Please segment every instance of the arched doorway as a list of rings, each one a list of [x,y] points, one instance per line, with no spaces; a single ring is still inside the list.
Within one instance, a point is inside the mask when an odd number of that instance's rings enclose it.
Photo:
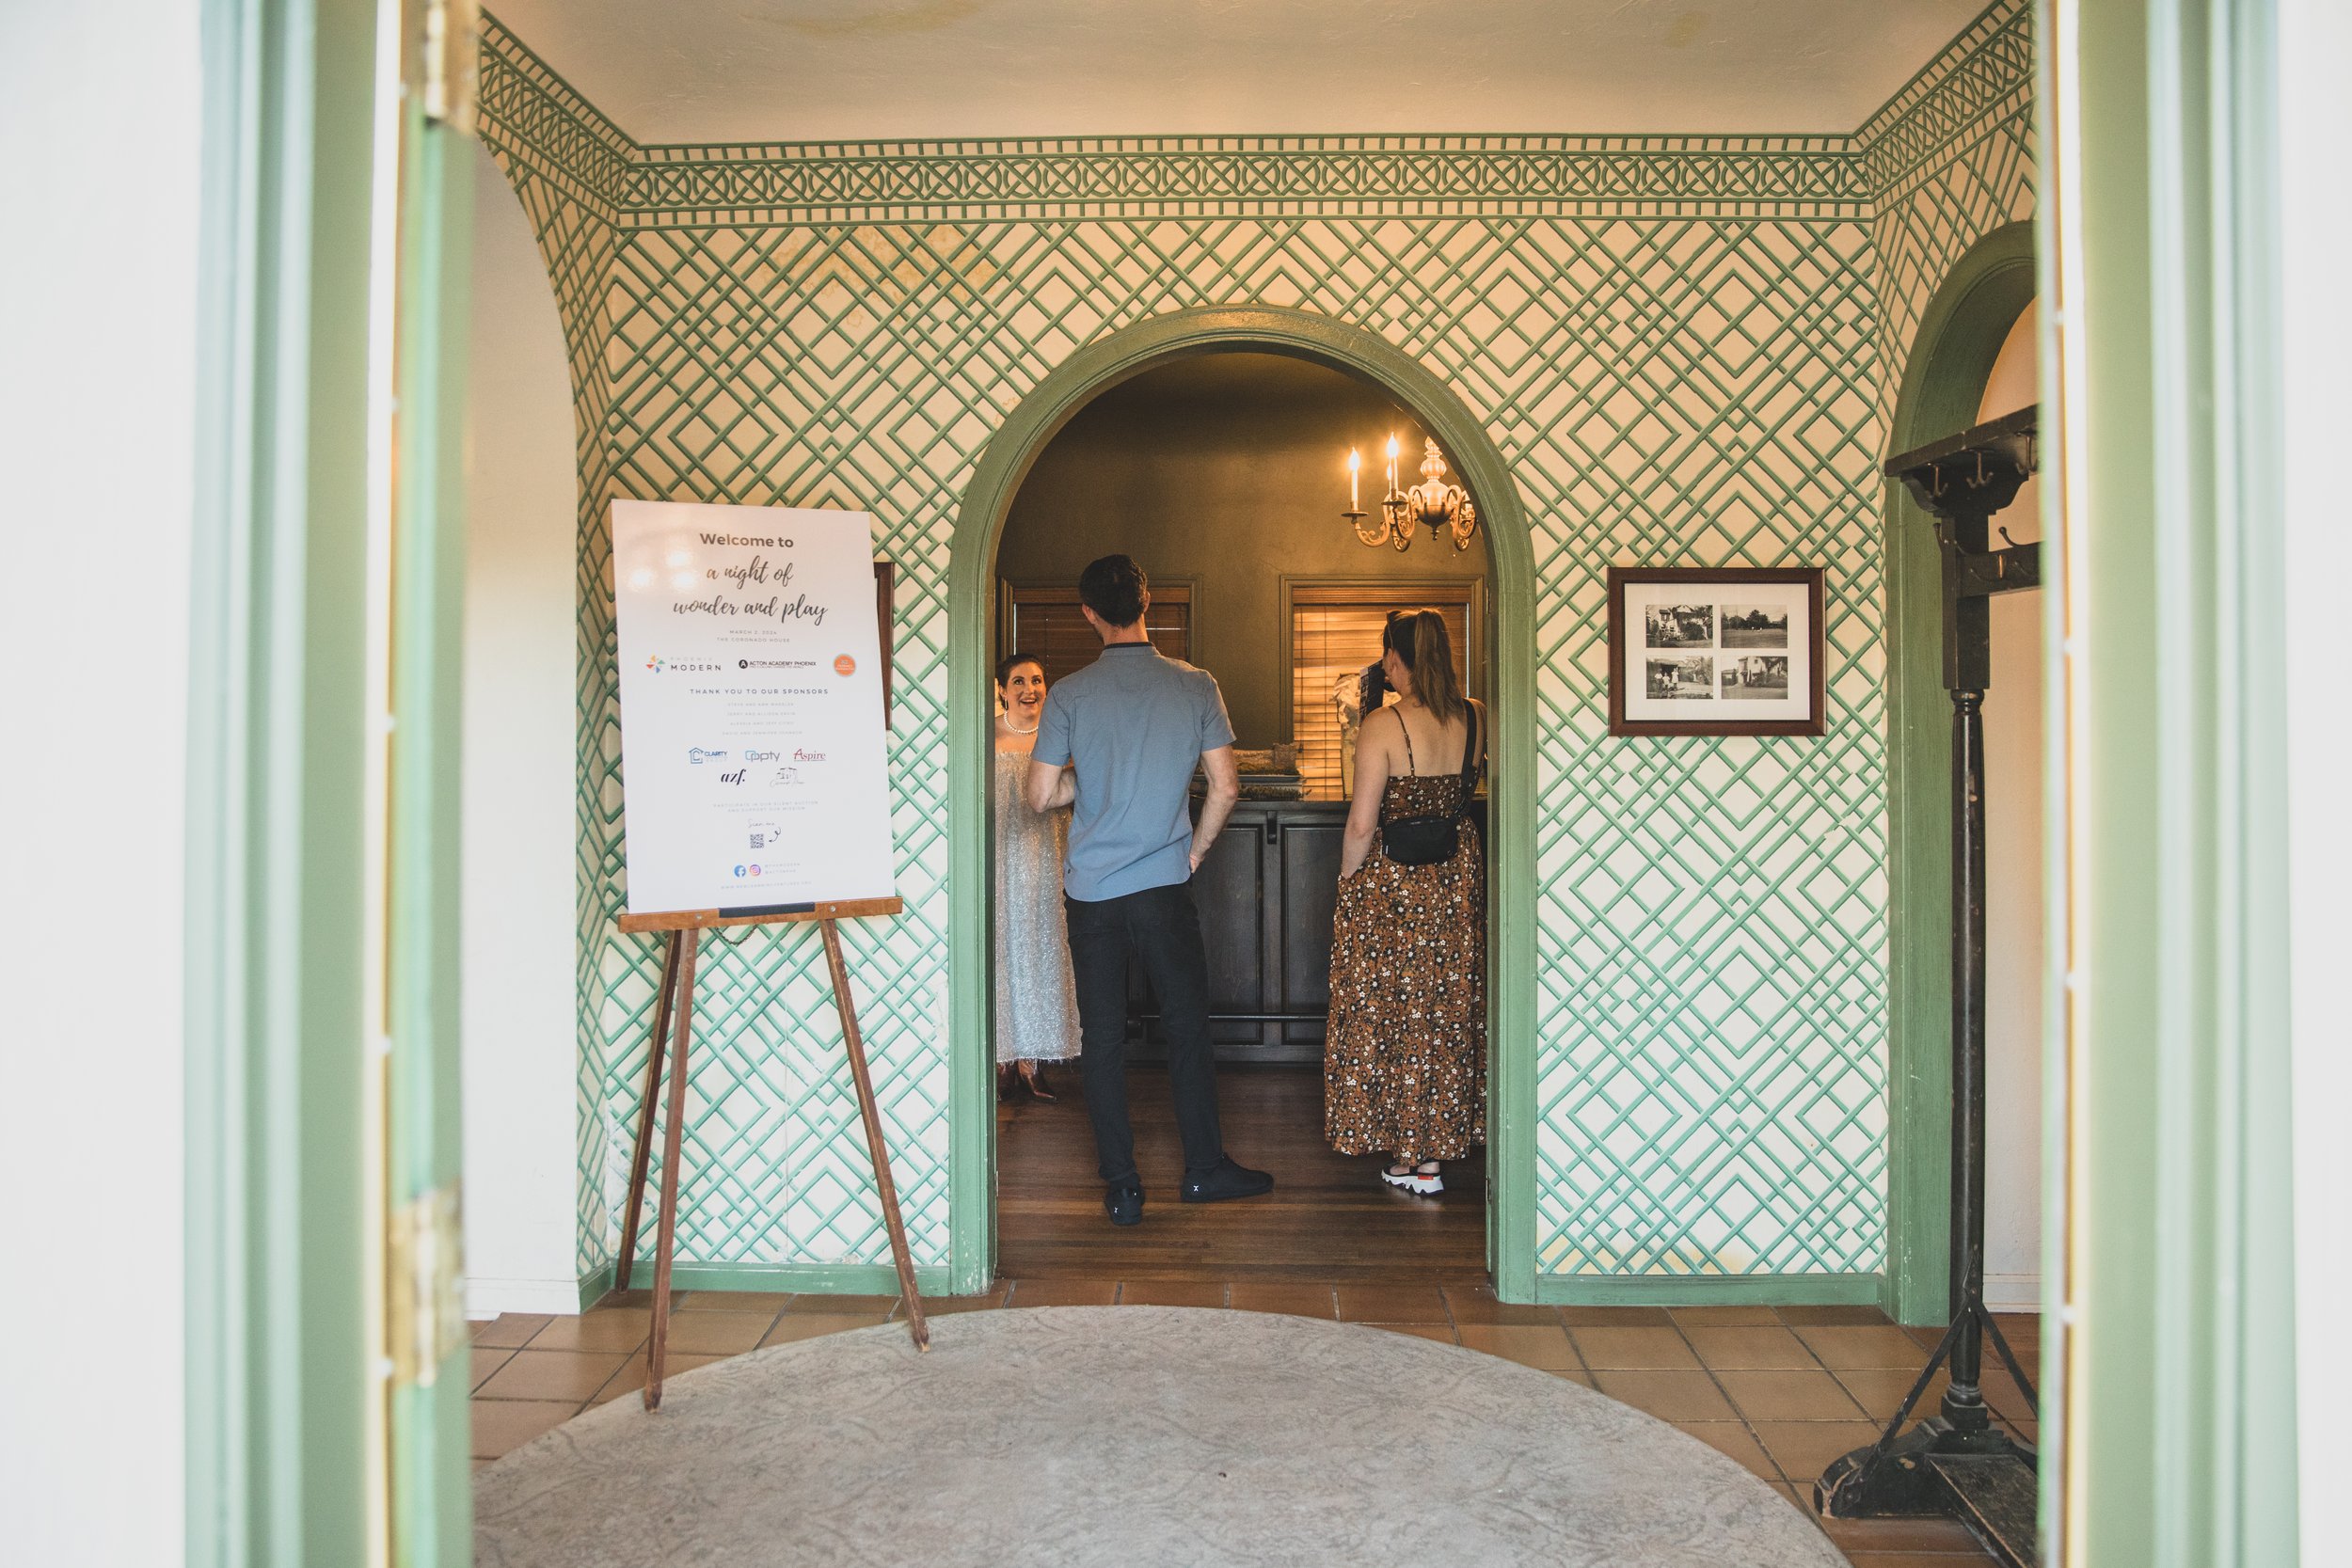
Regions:
[[[1941,569],[1931,521],[1899,484],[1888,483],[1884,541],[1887,658],[1890,1063],[1888,1249],[1882,1307],[1900,1323],[1944,1323],[1949,1307],[1952,1079],[1950,705],[1941,675]],[[1887,451],[1901,452],[1972,426],[2005,340],[2036,293],[2034,225],[2019,221],[1993,230],[1959,258],[1920,319],[1898,399]]]
[[[1494,620],[1490,834],[1488,1256],[1499,1295],[1510,1301],[1534,1298],[1534,563],[1527,517],[1504,461],[1475,417],[1453,391],[1407,355],[1375,335],[1327,317],[1268,307],[1210,307],[1147,319],[1088,346],[1052,372],[1013,409],[977,464],[956,523],[949,571],[950,804],[951,1268],[957,1291],[977,1291],[993,1274],[995,1255],[993,1069],[990,1054],[989,638],[994,616],[993,560],[1014,495],[1043,446],[1094,396],[1153,367],[1190,356],[1240,349],[1305,358],[1375,383],[1417,415],[1451,455],[1483,511],[1493,564]]]

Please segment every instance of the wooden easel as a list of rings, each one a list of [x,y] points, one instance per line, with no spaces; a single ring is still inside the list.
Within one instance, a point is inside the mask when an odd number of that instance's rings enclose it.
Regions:
[[[930,1335],[918,1292],[838,934],[837,920],[898,913],[903,902],[895,898],[823,903],[787,911],[731,915],[717,910],[620,917],[623,932],[669,931],[670,937],[655,1016],[616,1276],[617,1289],[628,1288],[648,1168],[652,1128],[673,1018],[675,1023],[675,1050],[670,1053],[648,1364],[643,1400],[648,1411],[659,1407],[663,1387],[671,1299],[671,1275],[699,933],[704,928],[727,926],[817,923],[820,928],[831,980],[910,1331],[917,1351],[929,1350]]]

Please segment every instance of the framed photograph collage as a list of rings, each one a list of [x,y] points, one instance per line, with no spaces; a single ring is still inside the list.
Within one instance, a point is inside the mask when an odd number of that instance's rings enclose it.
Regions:
[[[1610,571],[1610,733],[1619,736],[1740,735],[1754,736],[1820,736],[1824,732],[1823,573],[1819,567],[1708,569],[1613,567]]]

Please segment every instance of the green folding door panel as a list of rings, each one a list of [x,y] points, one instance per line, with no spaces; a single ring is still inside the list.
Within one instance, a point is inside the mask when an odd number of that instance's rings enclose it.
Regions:
[[[351,0],[215,0],[205,6],[201,298],[188,724],[186,1560],[196,1568],[299,1568],[365,1560],[370,1545],[369,1326],[363,1075],[371,1059],[363,1006],[363,821],[369,752],[366,614],[375,8]]]
[[[390,702],[387,979],[386,1189],[392,1213],[450,1213],[453,1222],[435,1240],[455,1246],[461,1154],[459,1080],[460,725],[464,561],[462,452],[470,217],[469,147],[464,134],[427,113],[421,92],[410,90],[401,103],[401,166],[395,314],[397,398],[390,571]],[[471,1561],[469,1348],[457,1329],[456,1259],[443,1259],[446,1318],[412,1374],[394,1381],[388,1414],[393,1561],[400,1568],[463,1568]]]
[[[973,465],[1020,400],[1069,356],[1118,329],[1184,308],[1256,304],[1332,316],[1375,335],[1445,382],[1485,426],[1528,508],[1535,571],[1535,1255],[1545,1275],[1871,1275],[1882,1267],[1885,1230],[1886,922],[1879,480],[1889,370],[1873,143],[1865,138],[1317,137],[723,148],[640,148],[493,23],[483,55],[485,133],[538,228],[571,346],[580,433],[580,1272],[610,1266],[625,1134],[639,1090],[659,954],[612,928],[623,893],[606,504],[620,496],[870,508],[898,567],[898,714],[890,749],[905,916],[848,933],[917,1260],[970,1277],[975,1227],[951,1240],[949,1178],[950,1121],[950,959],[977,948],[948,918],[946,557]],[[680,1256],[701,1265],[872,1264],[885,1257],[815,948],[798,934],[758,931],[712,949],[687,1132]],[[1828,568],[1829,732],[1822,740],[1610,740],[1605,732],[1602,585],[1610,563],[1774,564],[1794,560]],[[2028,67],[2018,6],[2002,5],[1888,110],[1908,181],[1942,158],[1977,159],[1988,224],[2030,198],[2029,165],[1979,154],[2014,131],[1932,133],[2003,116]]]
[[[2046,1489],[2074,1562],[2088,1568],[2283,1568],[2341,1559],[2341,1546],[2297,1540],[2296,1386],[2286,922],[2291,868],[2285,736],[2298,720],[2285,645],[2282,334],[2276,8],[2263,0],[2118,0],[2082,8],[2074,50],[2051,63],[2073,119],[2073,177],[2058,215],[2063,241],[2044,264],[2068,307],[2056,327],[2069,395],[2063,445],[2073,842],[2069,1077],[2075,1109],[2070,1164],[2063,1350],[2065,1467]]]

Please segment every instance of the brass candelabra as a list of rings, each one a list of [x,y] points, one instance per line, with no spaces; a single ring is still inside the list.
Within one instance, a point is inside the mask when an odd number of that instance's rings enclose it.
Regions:
[[[1398,441],[1392,435],[1387,442],[1386,494],[1379,499],[1379,521],[1366,526],[1367,513],[1360,508],[1359,486],[1359,454],[1351,449],[1348,461],[1352,506],[1344,513],[1360,543],[1373,547],[1388,545],[1402,552],[1409,548],[1419,527],[1426,524],[1433,536],[1449,536],[1456,552],[1466,550],[1476,528],[1475,505],[1461,485],[1447,482],[1448,467],[1434,438],[1426,439],[1420,469],[1422,483],[1400,491],[1397,482]]]

